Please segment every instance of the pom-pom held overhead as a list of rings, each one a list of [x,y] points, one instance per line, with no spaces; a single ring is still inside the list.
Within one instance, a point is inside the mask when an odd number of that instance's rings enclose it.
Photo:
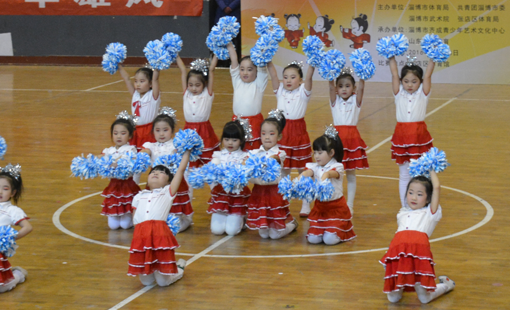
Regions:
[[[237,21],[237,18],[233,16],[225,16],[220,18],[217,24],[223,34],[224,37],[228,39],[228,40],[227,44],[229,42],[238,35],[240,29],[240,25]]]
[[[95,178],[99,176],[98,165],[97,161],[98,161],[97,157],[90,153],[86,158],[82,156],[75,157],[72,161],[71,168],[72,175],[75,177],[79,177],[82,179],[90,179]]]
[[[103,56],[102,66],[104,71],[111,73],[109,74],[114,74],[118,69],[118,64],[123,62],[127,55],[127,50],[126,46],[120,43],[110,43],[106,48],[106,52]]]
[[[345,65],[346,60],[344,55],[338,50],[332,49],[325,53],[321,61],[319,68],[319,73],[321,77],[329,81],[333,81],[339,76],[341,71]]]
[[[7,146],[6,142],[4,138],[0,136],[0,159],[4,160],[4,155],[6,154]]]
[[[312,66],[316,68],[320,66],[322,59],[324,55],[324,49],[325,45],[319,37],[314,35],[312,36],[307,36],[303,42],[303,51],[307,58],[307,63]]]
[[[451,51],[448,45],[444,43],[438,35],[432,34],[426,34],[423,38],[421,42],[421,47],[427,56],[435,62],[440,63],[444,62],[448,59],[451,54]]]
[[[152,167],[155,167],[159,165],[162,165],[168,168],[172,174],[176,173],[182,159],[182,156],[179,154],[172,154],[170,155],[164,155],[160,156],[156,159],[152,165]]]
[[[255,30],[257,35],[262,36],[268,35],[272,35],[279,31],[278,27],[279,28],[281,29],[281,28],[278,24],[278,19],[270,16],[266,16],[262,15],[258,18],[256,18],[255,25]]]
[[[444,151],[441,151],[434,147],[424,154],[417,160],[411,158],[411,162],[409,166],[409,172],[412,177],[422,175],[426,177],[430,178],[430,170],[433,170],[437,173],[444,171],[450,165],[447,161],[446,156]]]
[[[355,72],[358,77],[363,80],[367,80],[371,78],[374,74],[376,69],[375,65],[370,54],[366,49],[360,48],[353,51],[349,57]]]
[[[175,60],[166,48],[165,44],[159,40],[155,40],[153,41],[149,41],[143,51],[147,60],[152,68],[157,70],[161,70],[168,69],[173,61]]]
[[[166,222],[171,231],[172,231],[173,235],[176,235],[179,231],[181,227],[180,223],[180,219],[174,214],[169,214],[167,218]]]
[[[191,150],[190,161],[195,161],[199,159],[199,157],[202,153],[202,149],[204,148],[204,144],[202,139],[196,131],[189,129],[181,130],[175,135],[173,141],[174,145],[178,153],[182,155],[186,150]]]
[[[259,38],[256,43],[254,47],[250,50],[250,57],[253,63],[257,66],[263,67],[267,65],[271,61],[273,57],[276,53],[278,49],[278,44],[271,35],[264,35]]]
[[[15,253],[15,251],[17,247],[16,242],[16,238],[18,234],[18,232],[14,229],[8,225],[3,225],[5,226],[0,226],[0,253],[7,257],[12,257]]]
[[[384,37],[379,40],[376,46],[376,49],[380,55],[386,58],[391,58],[395,56],[400,56],[404,54],[408,50],[409,46],[409,42],[406,36],[400,33],[399,33],[389,37]]]
[[[220,19],[217,25],[213,26],[206,40],[206,44],[209,49],[221,60],[225,60],[229,59],[229,54],[226,45],[234,38],[239,34],[240,25],[235,17],[231,16],[226,16],[221,18]]]
[[[182,50],[183,42],[180,36],[171,32],[164,34],[161,40],[165,47],[174,60],[176,58],[178,53]]]

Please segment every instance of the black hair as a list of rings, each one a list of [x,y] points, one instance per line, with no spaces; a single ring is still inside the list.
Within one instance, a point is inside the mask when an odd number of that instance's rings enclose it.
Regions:
[[[346,78],[350,79],[353,84],[353,88],[355,85],[355,81],[354,77],[350,74],[346,73],[342,74],[336,79],[336,81],[335,85],[338,87],[338,84],[341,79]]]
[[[314,140],[312,147],[314,151],[326,151],[328,154],[331,150],[335,151],[334,157],[337,161],[341,163],[343,159],[343,145],[341,140],[337,134],[335,138],[331,138],[325,135],[323,135]]]
[[[9,183],[11,187],[11,193],[14,192],[12,199],[15,205],[16,204],[17,204],[20,199],[23,192],[23,184],[22,179],[20,174],[17,179],[15,178],[10,174],[4,171],[0,172],[0,179],[6,179]]]
[[[256,67],[252,60],[251,61],[251,57],[249,56],[245,56],[241,58],[239,62],[239,66],[244,60],[249,60],[254,67]]]
[[[125,119],[119,118],[120,119],[116,119],[111,126],[111,136],[113,136],[113,132],[115,125],[120,125],[118,124],[125,126],[129,133],[130,137],[133,137],[133,134],[135,130],[135,128],[130,121],[129,121]]]
[[[154,171],[159,171],[165,173],[169,178],[168,183],[171,183],[173,179],[174,175],[174,174],[171,173],[170,169],[163,165],[157,165],[151,169],[149,174],[153,172]]]
[[[244,129],[241,124],[237,121],[230,121],[225,124],[221,138],[221,142],[225,138],[239,139],[241,143],[240,144],[240,149],[244,149],[245,143],[246,141]]]
[[[261,124],[261,129],[265,122],[266,123],[270,123],[274,124],[277,128],[279,136],[283,131],[283,130],[286,124],[286,119],[283,115],[283,112],[281,115],[281,119],[279,120],[273,117],[266,118]]]
[[[420,176],[413,177],[409,182],[407,186],[406,192],[406,196],[410,186],[413,183],[419,183],[423,185],[424,185],[427,197],[427,201],[426,204],[429,204],[431,201],[433,189],[433,185],[431,180],[428,178],[424,176],[420,175]]]
[[[329,32],[327,31],[331,30],[333,23],[334,25],[334,21],[333,19],[329,19],[329,17],[328,15],[320,16],[320,18],[322,18],[324,22],[324,28],[325,28],[324,32]]]
[[[410,72],[419,78],[420,82],[423,82],[423,70],[420,66],[414,65],[405,65],[401,70],[401,76],[400,80],[401,80]]]
[[[363,27],[363,32],[364,34],[367,30],[368,26],[367,15],[365,14],[360,14],[359,17],[353,19],[358,23],[359,27]]]
[[[301,78],[303,78],[303,72],[300,66],[296,64],[290,64],[286,66],[283,70],[284,73],[287,69],[292,68],[296,69],[297,70],[300,77]]]
[[[208,75],[204,75],[204,74],[202,71],[194,70],[193,69],[189,71],[187,75],[186,83],[189,83],[189,79],[193,76],[197,76],[204,86],[205,87],[207,86],[208,80]]]
[[[173,133],[175,130],[175,122],[173,118],[165,114],[159,114],[154,120],[152,123],[152,131],[154,131],[155,125],[159,122],[166,122],[171,128]]]
[[[301,17],[301,14],[284,14],[284,17],[288,23],[288,19],[292,17],[296,17],[299,21]]]
[[[152,82],[153,75],[153,71],[152,69],[143,67],[144,68],[139,68],[135,73],[135,75],[139,73],[143,73],[147,78],[150,81],[148,82]]]

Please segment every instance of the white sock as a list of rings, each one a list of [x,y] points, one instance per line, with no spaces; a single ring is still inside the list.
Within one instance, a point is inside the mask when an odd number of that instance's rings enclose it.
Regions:
[[[127,213],[120,216],[120,227],[122,227],[124,229],[128,229],[132,227],[133,226],[132,215],[131,213]]]
[[[421,303],[422,303],[426,304],[449,291],[449,288],[447,284],[440,283],[436,285],[436,290],[432,292],[427,291],[427,290],[420,285],[420,283],[416,283],[415,286],[415,290]]]
[[[283,230],[278,230],[270,228],[269,231],[269,237],[272,239],[279,239],[287,235],[293,231],[296,227],[296,225],[294,221],[293,221],[286,224],[286,228]]]
[[[269,229],[267,228],[263,228],[265,229],[259,229],[258,231],[260,236],[265,239],[269,238]]]
[[[399,165],[399,191],[401,202],[402,207],[405,207],[406,202],[405,201],[406,193],[408,184],[411,179],[411,177],[409,173],[409,162]]]
[[[179,273],[175,274],[165,275],[158,272],[154,272],[154,276],[156,281],[159,286],[168,286],[173,283],[182,278],[184,270],[180,269],[182,268],[177,268],[178,272]]]
[[[14,280],[4,285],[0,286],[0,293],[6,292],[12,290],[17,284],[22,283],[25,281],[25,277],[21,271],[17,270],[13,270],[13,272]]]
[[[307,236],[307,238],[308,242],[314,244],[318,244],[323,242],[323,240],[322,236],[311,235]]]
[[[119,228],[121,224],[120,223],[120,216],[108,216],[108,224],[110,228],[110,229],[115,230]]]
[[[347,172],[346,170],[347,188],[347,204],[351,212],[351,215],[353,215],[353,208],[356,191],[356,171],[354,170],[348,170]]]
[[[226,223],[227,219],[227,215],[219,213],[213,213],[211,217],[211,232],[216,235],[221,235],[225,233]]]
[[[404,290],[400,289],[399,290],[388,293],[387,292],[387,297],[390,302],[395,303],[399,301],[402,297],[403,293],[403,291]]]
[[[305,200],[303,200],[302,203],[302,207],[300,213],[301,214],[309,214],[311,210],[310,203],[309,201]]]
[[[323,236],[323,240],[326,245],[333,245],[337,244],[341,242],[341,240],[336,234],[325,231]]]
[[[190,216],[183,214],[174,214],[179,218],[180,222],[180,226],[179,232],[181,232],[185,230],[191,225],[192,221],[193,214],[189,215]]]
[[[232,235],[232,236],[236,235],[240,233],[243,227],[244,223],[244,217],[240,215],[235,214],[231,214],[227,216],[225,227],[225,231],[228,235]]]

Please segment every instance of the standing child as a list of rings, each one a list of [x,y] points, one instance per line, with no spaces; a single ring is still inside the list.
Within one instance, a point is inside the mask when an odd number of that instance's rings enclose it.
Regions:
[[[233,44],[229,43],[227,47],[231,61],[230,73],[231,73],[234,94],[233,97],[233,109],[234,117],[240,117],[247,118],[252,128],[252,138],[246,142],[244,150],[257,150],[261,145],[260,126],[264,120],[261,111],[263,94],[268,82],[268,73],[266,67],[256,67],[248,56],[243,57],[239,63]]]
[[[296,229],[298,224],[290,213],[289,206],[289,202],[282,197],[278,192],[278,183],[281,179],[281,176],[272,182],[265,182],[259,179],[254,179],[250,180],[254,185],[251,196],[248,201],[248,213],[247,226],[251,229],[259,229],[259,235],[263,238],[279,239],[287,235]],[[282,165],[285,160],[285,152],[278,149],[277,141],[281,139],[282,132],[285,126],[285,117],[281,114],[276,113],[275,117],[270,117],[263,121],[261,128],[261,137],[262,145],[259,149],[250,151],[250,155],[262,156],[274,158]]]
[[[362,103],[365,81],[361,78],[357,87],[356,87],[352,69],[348,68],[344,68],[335,82],[329,81],[330,99],[330,105],[335,127],[342,142],[344,154],[342,161],[346,172],[347,184],[347,205],[353,215],[353,207],[356,190],[356,169],[366,169],[369,167],[366,153],[367,146],[360,136],[357,126]]]
[[[213,234],[220,235],[226,232],[229,235],[236,235],[240,233],[246,220],[247,208],[247,203],[251,193],[249,187],[245,186],[243,190],[238,194],[225,192],[221,184],[215,184],[211,191],[211,197],[209,201],[209,208],[207,212],[212,215],[211,220],[211,231]],[[243,128],[238,121],[230,121],[224,127],[221,139],[223,150],[214,152],[212,163],[219,164],[229,163],[242,164],[247,157],[247,153],[242,151],[245,143],[245,133]]]
[[[330,127],[327,129],[325,134],[318,138],[313,143],[314,156],[317,163],[308,163],[305,171],[300,175],[303,177],[313,177],[317,180],[323,181],[329,178],[334,188],[334,192],[331,198],[327,201],[315,201],[314,206],[308,218],[310,225],[307,235],[308,242],[315,244],[323,242],[328,245],[333,245],[356,238],[351,220],[352,216],[343,195],[343,174],[344,168],[341,162],[343,155],[343,148],[341,140],[334,129]]]
[[[390,302],[398,302],[402,297],[403,291],[416,291],[419,299],[422,303],[427,303],[440,296],[454,289],[456,283],[446,276],[439,276],[439,284],[435,284],[435,275],[433,258],[430,249],[429,239],[442,216],[442,210],[439,204],[440,184],[436,172],[430,170],[431,179],[421,176],[412,178],[407,186],[405,206],[401,208],[397,215],[398,229],[391,243],[387,252],[379,262],[385,266],[384,289]]]
[[[11,199],[16,205],[22,194],[23,188],[22,179],[20,173],[22,168],[18,165],[14,166],[10,165],[0,169],[0,227],[3,226],[19,225],[21,228],[16,236],[16,240],[21,239],[32,231],[32,227],[28,220],[29,219],[22,209],[12,204]],[[5,253],[0,252],[0,293],[6,292],[12,290],[16,285],[24,282],[27,275],[27,271],[20,267],[13,267],[12,269]]]
[[[158,157],[165,155],[171,155],[177,152],[173,142],[173,134],[175,131],[175,125],[176,121],[175,110],[168,107],[162,107],[158,115],[153,122],[153,133],[157,142],[148,142],[144,143],[142,152],[148,153],[151,157],[151,162],[154,163]],[[189,194],[189,187],[186,181],[184,179],[180,184],[171,208],[170,213],[178,217],[180,221],[180,228],[179,232],[186,230],[191,224],[194,211],[193,210]]]
[[[392,157],[399,166],[399,188],[401,205],[405,207],[405,202],[406,188],[411,178],[409,174],[409,164],[411,159],[416,159],[433,147],[431,136],[424,121],[426,116],[426,110],[431,88],[431,78],[435,64],[431,59],[429,61],[424,75],[422,68],[416,65],[412,61],[408,61],[402,69],[399,78],[397,62],[393,56],[389,61],[392,78],[392,85],[393,93],[395,98],[397,123],[392,138]]]
[[[161,164],[151,170],[147,182],[152,190],[144,190],[134,197],[133,206],[135,210],[134,220],[135,228],[130,249],[128,275],[134,276],[138,275],[143,285],[151,285],[155,280],[159,286],[167,286],[182,278],[186,263],[182,258],[176,263],[174,249],[180,246],[166,222],[168,216],[185,171],[190,155],[190,151],[185,151],[176,173],[172,175],[169,169]]]

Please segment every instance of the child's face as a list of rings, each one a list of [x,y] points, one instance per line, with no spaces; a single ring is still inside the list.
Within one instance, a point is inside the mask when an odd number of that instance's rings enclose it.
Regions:
[[[236,138],[223,138],[222,141],[223,147],[229,151],[229,152],[233,152],[238,150],[239,149],[241,144],[241,140]]]
[[[168,141],[172,138],[173,134],[173,131],[169,124],[165,121],[158,121],[154,126],[153,133],[157,141],[158,142],[163,143]]]
[[[149,186],[151,190],[164,187],[165,186],[171,183],[169,181],[169,177],[165,172],[158,170],[154,170],[149,174],[147,183]]]
[[[247,59],[244,59],[240,64],[240,75],[243,82],[248,83],[254,82],[257,76],[257,69],[256,67],[251,60]]]
[[[321,150],[314,151],[314,157],[317,164],[321,166],[325,166],[333,157],[336,151],[332,150],[328,153],[327,151]]]
[[[359,26],[357,21],[353,19],[351,22],[351,31],[354,35],[358,36],[364,33],[362,27]]]
[[[113,129],[112,135],[112,139],[115,144],[117,148],[122,146],[128,143],[131,137],[129,133],[129,131],[124,125],[120,124],[116,124]]]
[[[343,78],[338,81],[337,88],[337,93],[342,99],[346,100],[350,98],[354,92],[355,91],[355,87],[352,82],[349,78]]]
[[[283,85],[285,90],[291,91],[298,88],[301,84],[302,80],[297,69],[293,68],[287,68],[283,73]]]
[[[324,23],[324,19],[322,17],[318,17],[314,26],[313,27],[315,31],[320,32],[324,31],[325,30]]]
[[[269,122],[267,122],[262,125],[261,130],[261,141],[263,146],[266,151],[270,149],[276,145],[278,140],[282,137],[281,136],[278,132],[277,126],[273,123]]]
[[[410,94],[412,94],[418,90],[421,84],[421,82],[419,78],[414,74],[412,72],[408,72],[403,78],[402,76],[402,82],[401,80],[404,90],[406,91]]]
[[[300,25],[301,26],[298,18],[294,16],[288,18],[286,26],[288,30],[294,31],[299,29]]]
[[[202,81],[198,76],[194,75],[192,75],[188,80],[188,84],[187,86],[189,91],[194,95],[198,95],[202,93],[204,89],[204,85]]]
[[[152,85],[151,81],[149,81],[148,77],[143,72],[139,72],[135,75],[134,84],[135,90],[137,90],[142,96],[151,89]]]
[[[0,202],[5,202],[10,201],[11,198],[15,195],[16,191],[13,191],[10,183],[7,179],[3,178],[0,178]]]
[[[414,210],[420,209],[426,206],[427,202],[427,197],[426,188],[422,183],[416,182],[412,182],[409,186],[406,196],[407,203],[410,208]]]

